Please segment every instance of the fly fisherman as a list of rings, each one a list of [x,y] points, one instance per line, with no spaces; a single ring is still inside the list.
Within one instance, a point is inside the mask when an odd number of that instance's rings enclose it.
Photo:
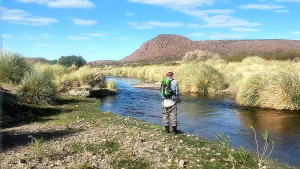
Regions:
[[[173,72],[170,68],[168,71],[167,69],[167,78],[165,78],[162,80],[161,91],[162,98],[163,114],[163,119],[166,133],[170,133],[169,126],[169,117],[171,117],[173,133],[177,134],[181,133],[177,130],[177,108],[176,104],[180,102],[179,95],[179,89],[178,80],[177,82],[174,78],[173,80]]]

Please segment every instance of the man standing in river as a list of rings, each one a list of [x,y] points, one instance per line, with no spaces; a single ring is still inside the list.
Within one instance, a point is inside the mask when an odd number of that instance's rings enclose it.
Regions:
[[[172,91],[170,93],[172,93],[167,95],[163,93],[165,92],[161,92],[162,97],[163,115],[163,119],[165,127],[165,131],[168,133],[170,133],[169,128],[169,117],[171,117],[173,133],[177,134],[181,133],[177,130],[177,102],[179,102],[179,89],[178,80],[177,82],[174,78],[173,80],[173,70],[169,69],[168,71],[167,69],[167,80],[170,84],[169,87],[170,87]],[[165,85],[165,87],[161,87],[161,91],[168,87]],[[165,79],[163,79],[162,82],[163,84]]]

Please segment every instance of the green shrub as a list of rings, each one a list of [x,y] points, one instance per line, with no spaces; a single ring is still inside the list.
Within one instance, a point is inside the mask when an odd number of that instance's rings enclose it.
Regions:
[[[71,56],[62,56],[58,59],[57,63],[64,66],[69,67],[73,65],[77,66],[75,67],[80,67],[86,64],[87,63],[85,59],[81,56],[77,56],[73,55]]]
[[[21,87],[18,91],[17,89],[17,94],[20,99],[25,101],[27,102],[48,104],[54,101],[56,97],[56,87],[50,76],[34,71],[28,73],[27,73],[26,73],[21,83]]]
[[[259,73],[254,73],[245,78],[239,88],[237,96],[237,102],[242,105],[247,106],[255,106],[265,108],[271,108],[280,110],[285,109],[295,110],[299,110],[300,106],[300,77],[296,74],[289,73],[285,72],[257,72]]]
[[[8,83],[19,84],[26,72],[28,72],[31,68],[29,64],[25,61],[25,59],[18,54],[14,53],[10,53],[1,49],[0,64],[0,82]]]

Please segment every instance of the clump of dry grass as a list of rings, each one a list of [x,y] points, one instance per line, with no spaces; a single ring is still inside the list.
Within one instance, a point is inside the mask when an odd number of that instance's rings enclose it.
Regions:
[[[2,47],[0,49],[0,82],[6,83],[19,84],[26,73],[30,71],[31,69],[31,67],[21,55],[16,53],[12,53],[10,52],[6,49]]]
[[[238,103],[245,106],[255,106],[265,108],[271,108],[280,110],[285,109],[295,110],[299,110],[300,106],[300,77],[296,74],[285,72],[258,72],[252,74],[244,79],[242,84],[241,84],[236,98]]]
[[[105,88],[106,86],[105,76],[101,73],[100,72],[98,69],[92,68],[89,66],[84,66],[80,68],[79,69],[68,74],[65,74],[56,78],[55,81],[58,87],[58,91],[60,92],[64,92],[69,90],[73,87],[89,86],[92,88]]]
[[[222,74],[216,69],[204,63],[194,64],[190,63],[192,64],[183,64],[176,69],[177,75],[176,73],[176,78],[179,82],[180,86],[180,90],[184,92],[204,92],[202,93],[216,92],[221,90],[225,88],[225,80]]]
[[[117,86],[115,81],[109,81],[111,82],[107,82],[107,87],[106,88],[112,91],[116,91],[115,92],[117,91]]]
[[[34,69],[54,79],[62,76],[69,73],[68,69],[64,66],[56,64],[53,65],[47,64],[38,63],[33,65]]]
[[[211,52],[207,51],[197,50],[193,50],[195,51],[190,51],[185,54],[182,60],[183,62],[200,61],[205,61],[211,59],[216,59],[220,58],[220,56]]]

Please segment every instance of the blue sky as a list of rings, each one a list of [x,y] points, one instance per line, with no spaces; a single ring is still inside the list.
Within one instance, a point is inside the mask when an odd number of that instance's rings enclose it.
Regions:
[[[223,0],[109,0],[0,0],[0,32],[2,45],[10,51],[19,53],[26,57],[43,57],[49,60],[58,59],[62,56],[75,55],[84,57],[87,61],[104,60],[120,60],[134,52],[145,42],[161,34],[175,34],[184,36],[196,41],[203,40],[246,39],[289,39],[300,40],[300,0]]]

